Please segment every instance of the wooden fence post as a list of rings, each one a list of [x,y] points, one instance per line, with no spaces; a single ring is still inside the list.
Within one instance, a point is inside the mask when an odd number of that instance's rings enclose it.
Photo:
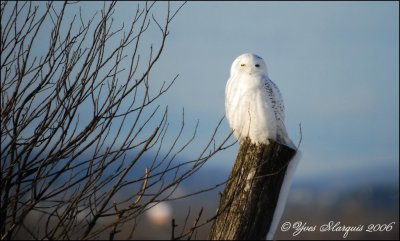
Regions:
[[[224,191],[221,196],[218,212],[218,215],[213,224],[209,236],[209,240],[258,240],[265,239],[270,226],[277,203],[280,191],[289,161],[290,161],[297,151],[269,139],[269,144],[252,144],[248,138],[242,142],[235,163]]]

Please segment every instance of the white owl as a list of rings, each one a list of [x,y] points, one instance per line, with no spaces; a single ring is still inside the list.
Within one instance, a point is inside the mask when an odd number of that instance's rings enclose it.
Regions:
[[[247,53],[241,55],[235,59],[232,65],[229,79],[226,86],[225,106],[226,112],[226,116],[230,126],[233,130],[236,137],[240,140],[249,137],[253,143],[267,143],[269,138],[279,143],[294,147],[287,134],[284,122],[285,117],[283,100],[280,92],[277,86],[269,79],[266,65],[262,58],[254,54]]]
[[[229,78],[226,87],[225,105],[226,111],[226,116],[230,126],[233,130],[236,137],[240,140],[249,137],[253,143],[263,143],[268,144],[268,138],[295,149],[295,146],[288,136],[284,122],[285,118],[283,101],[282,96],[276,84],[269,79],[266,65],[262,58],[254,54],[247,53],[241,55],[235,59],[232,65]],[[298,149],[296,154],[291,160],[287,168],[272,221],[266,238],[271,241],[278,226],[283,212],[290,188],[292,178],[301,157],[301,153]]]

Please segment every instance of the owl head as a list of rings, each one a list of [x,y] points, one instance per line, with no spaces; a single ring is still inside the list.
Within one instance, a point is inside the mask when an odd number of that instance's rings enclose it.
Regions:
[[[233,63],[231,67],[231,73],[230,71],[231,76],[241,73],[252,75],[260,74],[267,75],[267,68],[265,63],[263,59],[260,57],[254,54],[250,53],[245,53],[236,58]]]

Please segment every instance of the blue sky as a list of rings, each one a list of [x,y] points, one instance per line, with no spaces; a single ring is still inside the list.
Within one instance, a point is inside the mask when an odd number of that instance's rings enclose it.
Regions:
[[[303,157],[297,171],[298,176],[318,175],[346,170],[361,171],[365,168],[391,167],[394,172],[388,174],[398,178],[399,144],[399,18],[397,2],[225,2],[189,2],[182,10],[174,21],[165,53],[154,76],[181,74],[179,80],[165,99],[175,112],[184,106],[189,120],[200,119],[200,137],[205,139],[210,130],[224,113],[224,90],[231,63],[239,55],[246,52],[256,53],[266,61],[271,79],[279,86],[285,100],[288,132],[296,144],[299,138],[298,124],[301,123],[303,136],[301,147]],[[225,153],[223,158],[211,164],[220,167],[231,167],[229,160],[234,159],[238,145]],[[225,121],[223,128],[228,128]]]
[[[286,107],[286,127],[295,144],[299,139],[299,122],[302,126],[302,139],[301,148],[303,156],[296,173],[297,178],[329,174],[352,170],[359,173],[366,169],[387,170],[392,173],[376,173],[376,175],[390,175],[397,182],[399,163],[399,2],[188,2],[173,21],[163,54],[151,76],[153,82],[171,80],[176,74],[180,75],[177,81],[161,100],[163,105],[169,105],[171,128],[179,126],[182,108],[185,108],[186,124],[189,131],[200,120],[198,139],[183,156],[190,158],[190,153],[198,153],[205,144],[224,112],[224,92],[231,64],[236,57],[243,53],[251,52],[263,57],[267,65],[270,77],[279,87],[283,95]],[[116,25],[120,22],[128,23],[136,11],[137,3],[118,1],[115,15]],[[238,144],[208,162],[210,167],[230,169],[238,149]],[[142,51],[147,52],[151,42],[160,38],[157,28],[154,24],[149,27],[148,42],[144,42]],[[85,17],[89,18],[96,4],[99,8],[104,4],[85,2],[81,4]],[[164,16],[166,4],[162,2],[154,13],[160,21]],[[221,128],[220,138],[225,137],[230,130],[225,120]],[[48,35],[44,34],[39,38],[48,39]],[[66,14],[77,14],[73,9]],[[173,8],[180,3],[173,2]]]

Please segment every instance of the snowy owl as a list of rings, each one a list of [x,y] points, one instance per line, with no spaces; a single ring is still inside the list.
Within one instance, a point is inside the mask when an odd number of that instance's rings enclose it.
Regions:
[[[271,139],[294,148],[294,146],[288,136],[284,123],[285,116],[282,96],[276,84],[269,79],[266,65],[262,58],[254,54],[247,53],[241,55],[235,59],[232,65],[229,78],[226,86],[225,97],[225,102],[226,116],[230,126],[232,128],[237,139],[241,140],[247,137],[254,143],[263,143],[267,144],[269,138]]]
[[[294,149],[296,149],[293,143],[288,136],[284,122],[285,118],[284,107],[282,96],[276,84],[269,79],[266,65],[262,58],[254,54],[248,53],[241,55],[235,59],[232,65],[229,78],[226,86],[225,105],[227,119],[235,135],[239,141],[247,137],[254,143],[263,143],[268,144],[268,139],[272,139],[279,143],[286,145]],[[275,232],[278,227],[283,212],[290,188],[292,178],[301,157],[301,153],[298,149],[295,156],[290,161],[286,171],[279,195],[277,204],[270,227],[268,231],[266,239],[272,240]]]

